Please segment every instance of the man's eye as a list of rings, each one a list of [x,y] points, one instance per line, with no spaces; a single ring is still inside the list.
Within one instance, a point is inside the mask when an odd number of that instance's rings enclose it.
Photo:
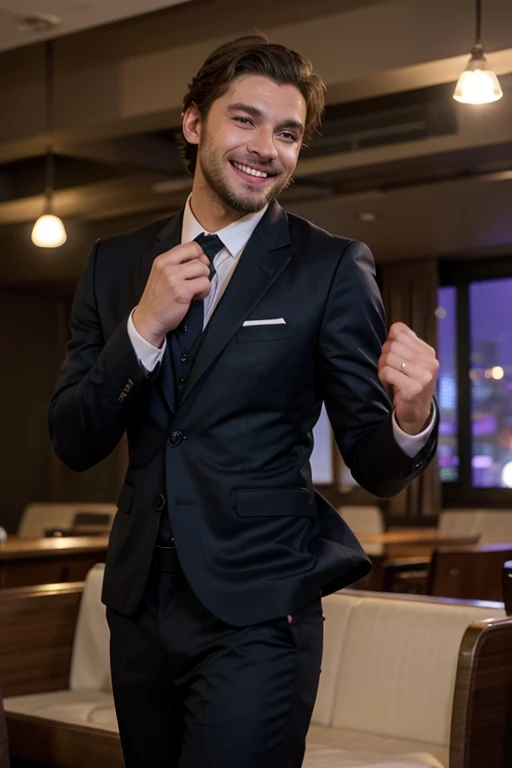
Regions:
[[[234,117],[235,121],[239,122],[245,125],[250,125],[253,123],[252,122],[249,118],[245,117]]]

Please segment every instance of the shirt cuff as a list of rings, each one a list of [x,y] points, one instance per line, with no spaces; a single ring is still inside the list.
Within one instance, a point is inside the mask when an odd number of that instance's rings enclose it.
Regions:
[[[415,435],[410,435],[405,432],[399,427],[394,410],[392,416],[392,425],[394,437],[398,445],[405,454],[411,458],[421,451],[426,445],[435,425],[436,417],[436,405],[434,401],[433,403],[431,415],[427,426],[419,433]]]
[[[166,348],[166,338],[161,348],[155,347],[143,338],[137,331],[133,322],[132,316],[135,309],[130,313],[127,326],[128,334],[134,350],[140,364],[147,373],[152,373],[161,362]]]

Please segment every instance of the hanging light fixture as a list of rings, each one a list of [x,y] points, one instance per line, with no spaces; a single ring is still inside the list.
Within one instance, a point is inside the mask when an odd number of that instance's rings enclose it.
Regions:
[[[499,100],[503,94],[498,78],[493,71],[488,68],[483,45],[481,41],[481,0],[476,0],[476,40],[471,52],[471,57],[465,70],[460,76],[452,98],[462,103],[475,104],[485,104]]]
[[[31,239],[36,246],[46,248],[55,248],[64,244],[68,238],[62,220],[52,212],[52,203],[54,188],[54,156],[52,144],[47,147],[46,156],[45,179],[45,205],[44,214],[37,219],[32,230]],[[48,136],[52,137],[53,125],[53,45],[51,40],[45,42],[45,129]]]

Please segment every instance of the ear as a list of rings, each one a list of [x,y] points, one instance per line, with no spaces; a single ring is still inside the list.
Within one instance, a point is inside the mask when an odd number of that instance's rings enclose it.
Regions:
[[[201,130],[201,115],[195,103],[192,103],[182,115],[182,131],[184,137],[188,143],[198,145],[200,140]]]

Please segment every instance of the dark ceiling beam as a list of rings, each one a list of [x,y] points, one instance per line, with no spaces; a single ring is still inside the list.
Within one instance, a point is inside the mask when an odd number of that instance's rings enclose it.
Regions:
[[[179,174],[184,172],[183,163],[177,146],[170,141],[157,136],[126,136],[100,141],[78,144],[56,143],[56,152],[65,156],[91,160],[113,165],[158,172],[165,174]]]
[[[159,17],[57,39],[55,46],[55,142],[83,144],[98,139],[175,127],[179,122],[182,98],[194,73],[214,47],[232,36],[249,32],[246,8],[236,0],[215,0],[202,4],[200,14],[193,5],[164,21]],[[429,0],[428,4],[411,0],[389,0],[375,4],[351,4],[349,12],[333,0],[295,0],[293,20],[286,8],[277,17],[275,0],[259,0],[249,26],[268,30],[271,39],[296,49],[311,59],[328,86],[327,98],[331,104],[455,80],[466,63],[473,40],[473,12],[467,0]],[[2,111],[0,126],[0,162],[34,153],[34,146],[44,147],[44,92],[39,47],[33,46],[0,55],[0,88]],[[485,38],[490,64],[500,74],[511,68],[512,5],[509,0],[494,0],[485,15]]]

